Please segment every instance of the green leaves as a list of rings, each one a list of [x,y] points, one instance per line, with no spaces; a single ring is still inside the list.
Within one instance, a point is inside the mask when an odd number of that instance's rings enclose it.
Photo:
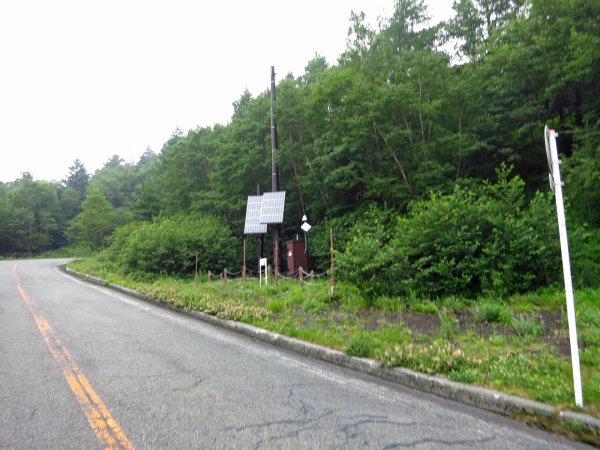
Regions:
[[[451,194],[432,193],[429,199],[416,201],[411,204],[408,216],[397,218],[395,224],[384,226],[376,221],[372,212],[359,221],[352,231],[344,253],[339,256],[338,262],[341,278],[358,285],[367,292],[378,295],[403,295],[411,292],[426,297],[457,295],[473,297],[485,293],[503,295],[534,289],[557,279],[559,274],[554,268],[559,265],[559,254],[551,198],[538,194],[529,205],[525,207],[523,199],[524,184],[518,176],[509,180],[500,171],[500,179],[496,184],[486,183],[483,187],[467,189],[457,186]],[[393,218],[394,212],[388,211],[385,216]]]
[[[123,266],[126,272],[133,273],[169,274],[192,275],[195,269],[195,256],[197,251],[199,259],[199,271],[211,270],[217,274],[227,267],[231,270],[236,262],[235,258],[238,240],[233,239],[228,226],[216,218],[194,214],[180,214],[172,217],[158,218],[151,222],[142,222],[131,224],[118,230],[111,239],[109,247],[106,252],[106,257],[117,262]]]
[[[88,245],[91,249],[96,250],[103,247],[107,238],[117,226],[117,217],[112,206],[99,188],[93,187],[89,192],[82,205],[82,212],[71,223],[68,230],[68,234],[70,241]]]

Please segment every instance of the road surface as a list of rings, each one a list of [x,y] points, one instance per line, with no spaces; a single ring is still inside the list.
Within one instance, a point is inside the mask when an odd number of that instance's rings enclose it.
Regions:
[[[57,270],[59,260],[0,261],[0,445],[1,449],[198,448],[269,448],[298,449],[330,448],[417,449],[440,448],[493,449],[562,449],[587,447],[480,410],[398,386],[282,350],[70,277]]]

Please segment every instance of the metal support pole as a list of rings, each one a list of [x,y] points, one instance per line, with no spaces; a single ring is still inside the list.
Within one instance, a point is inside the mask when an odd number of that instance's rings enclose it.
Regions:
[[[574,386],[575,400],[576,405],[582,407],[583,402],[579,355],[576,324],[576,317],[572,281],[566,222],[562,189],[562,182],[560,176],[558,152],[556,141],[557,133],[546,126],[545,131],[545,138],[551,170],[551,182],[554,188],[556,203],[563,270],[567,307],[568,322]]]

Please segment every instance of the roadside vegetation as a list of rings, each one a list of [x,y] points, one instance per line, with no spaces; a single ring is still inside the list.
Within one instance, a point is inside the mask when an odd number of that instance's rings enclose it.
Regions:
[[[280,280],[278,285],[259,286],[257,279],[242,281],[238,279],[208,281],[206,274],[193,278],[159,276],[142,278],[124,274],[117,266],[101,257],[71,262],[70,267],[78,271],[93,274],[112,282],[133,288],[171,305],[203,311],[225,319],[240,321],[343,351],[353,356],[374,358],[389,367],[405,367],[425,373],[441,375],[457,381],[491,388],[551,404],[564,409],[577,409],[574,404],[568,332],[563,291],[559,289],[545,288],[533,293],[509,296],[503,299],[486,296],[472,299],[450,296],[433,301],[414,296],[404,297],[379,296],[374,298],[364,296],[358,288],[346,283],[338,283],[332,295],[329,290],[329,281],[306,282],[302,287],[298,281]],[[600,418],[600,289],[587,288],[576,293],[585,411]]]

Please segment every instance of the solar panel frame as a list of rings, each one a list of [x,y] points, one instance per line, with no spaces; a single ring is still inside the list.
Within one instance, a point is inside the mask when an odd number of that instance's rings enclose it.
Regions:
[[[244,229],[244,235],[255,235],[266,234],[267,230],[267,224],[261,224],[259,220],[260,219],[260,215],[262,203],[262,196],[248,196]]]
[[[283,222],[285,199],[286,191],[280,191],[276,192],[263,193],[259,222],[261,224],[282,224]]]

